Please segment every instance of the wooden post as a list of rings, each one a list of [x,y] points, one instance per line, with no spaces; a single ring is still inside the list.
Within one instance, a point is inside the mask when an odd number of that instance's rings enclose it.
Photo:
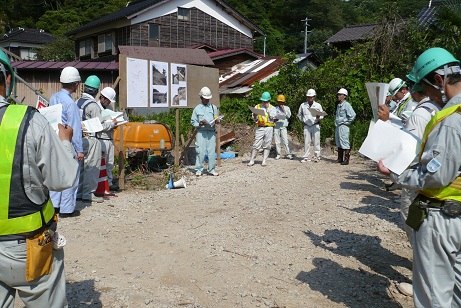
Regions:
[[[220,168],[221,167],[221,163],[220,146],[221,128],[221,124],[216,124],[217,135],[216,136],[216,148],[217,160],[217,164]]]
[[[124,161],[125,157],[123,131],[123,126],[125,125],[121,125],[117,128],[120,130],[119,133],[120,138],[118,150],[118,156],[119,160],[118,164],[119,170],[119,186],[122,191],[125,187],[125,174]]]
[[[180,158],[179,155],[179,108],[177,108],[175,112],[176,123],[175,138],[174,158],[174,163],[175,165],[179,165]]]

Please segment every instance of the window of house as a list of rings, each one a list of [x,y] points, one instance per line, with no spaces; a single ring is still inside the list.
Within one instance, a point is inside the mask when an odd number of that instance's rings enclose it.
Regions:
[[[80,57],[87,56],[91,55],[91,49],[92,43],[91,39],[86,39],[79,42],[79,53]]]
[[[184,8],[178,7],[178,19],[180,20],[189,21],[190,19],[190,9],[188,8]]]
[[[98,36],[98,53],[111,52],[112,50],[112,35],[110,34],[103,34]]]
[[[151,47],[158,47],[160,46],[159,35],[159,30],[160,32],[159,25],[157,24],[149,24],[149,41],[148,46]]]

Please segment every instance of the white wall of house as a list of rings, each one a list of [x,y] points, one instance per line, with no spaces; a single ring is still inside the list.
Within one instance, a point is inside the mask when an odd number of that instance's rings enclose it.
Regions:
[[[215,1],[209,0],[177,0],[173,1],[169,1],[160,4],[147,11],[142,13],[131,19],[131,25],[136,24],[162,16],[177,12],[177,7],[187,8],[191,8],[195,7],[200,10],[242,33],[247,36],[252,38],[253,36],[251,30],[246,27],[239,21],[227,13],[218,6]]]

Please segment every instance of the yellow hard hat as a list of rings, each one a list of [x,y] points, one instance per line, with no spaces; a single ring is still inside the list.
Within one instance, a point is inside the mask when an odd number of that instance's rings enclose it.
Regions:
[[[284,95],[281,94],[277,96],[277,102],[285,102],[286,100]]]

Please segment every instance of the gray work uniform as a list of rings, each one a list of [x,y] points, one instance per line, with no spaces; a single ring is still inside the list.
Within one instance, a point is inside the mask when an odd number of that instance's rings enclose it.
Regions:
[[[270,150],[272,144],[273,132],[274,126],[258,126],[255,131],[255,137],[252,149],[259,150],[261,147],[266,150]],[[266,109],[261,103],[259,109],[263,109],[269,116],[269,120],[272,124],[277,112],[275,107],[271,105]],[[258,109],[258,104],[254,107]]]
[[[83,164],[81,162],[80,176],[80,180],[78,189],[77,198],[81,198],[85,200],[91,200],[93,192],[95,191],[98,185],[101,165],[101,154],[102,156],[101,144],[94,133],[82,138],[82,141],[84,157]],[[99,106],[91,94],[83,93],[81,98],[86,100],[82,107],[80,107],[83,113],[82,116],[82,120],[87,120],[93,118],[100,118],[101,110]]]
[[[112,172],[114,165],[114,158],[115,154],[114,143],[114,134],[115,124],[112,120],[108,120],[104,121],[101,116],[100,119],[103,127],[102,131],[97,133],[97,137],[101,143],[101,149],[105,156],[106,169],[107,173],[108,182],[109,186],[114,184],[113,181],[113,176]],[[98,101],[98,105],[102,111],[104,109]],[[111,104],[106,108],[112,110]]]
[[[288,119],[291,117],[291,111],[289,107],[283,104],[283,110],[279,105],[276,109],[278,113],[284,113],[286,117],[285,119],[281,119],[276,122],[274,128],[274,132],[273,132],[277,155],[281,156],[281,145],[284,145],[286,155],[290,157],[291,153],[289,148],[287,127],[289,123]]]
[[[323,116],[320,116],[318,120],[316,116],[313,116],[309,110],[309,108],[313,108],[323,112],[322,106],[318,103],[314,101],[312,105],[307,102],[302,103],[299,108],[298,113],[298,117],[304,124],[303,128],[304,142],[304,158],[310,158],[310,147],[312,140],[314,144],[314,153],[315,157],[320,158],[320,150],[321,152],[320,143],[320,125],[319,120],[323,119]]]
[[[354,120],[356,116],[356,114],[349,102],[345,101],[345,100],[337,105],[335,121],[335,142],[337,147],[346,150],[350,149],[350,145],[349,136],[350,133],[349,126]]]
[[[428,211],[427,217],[418,230],[413,234],[413,278],[414,302],[416,307],[461,307],[461,217],[450,217],[444,214],[438,209],[432,209]],[[399,176],[391,172],[392,180],[406,188],[420,190],[424,189],[445,187],[461,174],[461,113],[454,113],[443,120],[432,130],[428,137],[421,159],[421,164],[415,169],[407,169]],[[457,94],[447,103],[444,109],[461,103],[461,94]],[[437,168],[426,168],[430,163],[432,167],[436,161],[441,165]]]
[[[36,113],[31,118],[25,137],[23,167],[23,184],[27,195],[31,201],[37,204],[43,204],[47,198],[50,190],[59,191],[72,187],[77,178],[78,164],[74,158],[75,154],[72,144],[68,141],[61,141],[42,114]],[[28,307],[67,307],[67,303],[65,291],[64,254],[63,250],[53,250],[52,273],[30,282],[26,280],[26,243],[22,240],[6,240],[2,241],[0,236],[0,307],[13,308],[16,289],[24,304]],[[5,99],[0,95],[0,107],[6,104]]]
[[[417,138],[422,139],[426,125],[431,119],[440,109],[434,102],[429,100],[429,98],[426,98],[418,103],[412,114],[409,119],[405,122],[404,128],[417,137]],[[409,207],[418,194],[418,191],[405,188],[402,188],[401,193],[400,211],[404,227],[411,244],[413,244],[412,240],[413,229],[407,225],[405,222],[408,216]],[[418,163],[415,160],[412,165]]]
[[[209,102],[205,106],[202,102],[194,108],[191,118],[191,123],[197,130],[195,147],[196,151],[196,157],[195,170],[201,173],[203,172],[205,160],[205,156],[208,155],[208,172],[211,173],[215,171],[216,153],[216,138],[215,125],[207,124],[203,126],[198,125],[200,121],[205,120],[209,122],[214,120],[214,116],[218,116],[218,108]]]

